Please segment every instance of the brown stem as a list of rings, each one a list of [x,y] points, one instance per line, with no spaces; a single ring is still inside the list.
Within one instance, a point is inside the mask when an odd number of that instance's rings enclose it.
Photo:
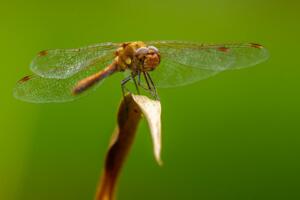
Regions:
[[[115,130],[108,153],[107,153],[104,170],[96,196],[96,200],[114,200],[114,193],[118,176],[134,139],[135,134],[140,120],[142,115],[140,109],[133,99],[131,95],[127,95],[123,100],[119,108],[118,115],[118,124]]]

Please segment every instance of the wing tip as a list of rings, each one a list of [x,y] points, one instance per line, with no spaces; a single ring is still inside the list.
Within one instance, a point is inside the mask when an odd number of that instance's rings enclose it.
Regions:
[[[40,57],[47,56],[48,54],[48,50],[43,50],[39,52],[38,52],[37,56]]]
[[[41,104],[42,103],[55,103],[70,102],[76,100],[77,98],[60,98],[49,97],[51,96],[46,97],[40,94],[37,94],[35,90],[31,86],[31,81],[33,81],[38,77],[34,75],[29,75],[25,76],[19,80],[17,82],[15,86],[12,91],[12,96],[16,99],[24,102],[31,103]]]
[[[261,52],[262,57],[261,62],[262,62],[268,59],[270,56],[269,52],[266,47],[260,44],[256,43],[249,43],[250,47],[260,50],[262,53]]]
[[[256,43],[249,43],[250,46],[254,48],[262,49],[265,47],[263,45]]]

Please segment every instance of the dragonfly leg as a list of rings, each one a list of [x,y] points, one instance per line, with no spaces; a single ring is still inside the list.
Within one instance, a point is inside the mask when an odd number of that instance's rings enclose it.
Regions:
[[[137,74],[138,76],[138,85],[141,86],[141,75],[140,71],[136,72],[139,74]]]
[[[133,80],[134,83],[138,94],[140,94],[140,92],[138,86],[138,85],[135,78],[136,76],[137,75],[133,73],[121,81],[121,85],[123,96],[124,98],[125,96],[126,89],[127,90],[130,92],[126,87],[126,84],[131,80]]]
[[[138,86],[138,85],[135,78],[136,76],[136,74],[132,73],[131,75],[131,79],[132,79],[134,83],[138,94],[140,94],[140,92]]]
[[[151,75],[146,72],[143,72],[143,74],[145,81],[147,85],[148,86],[144,86],[141,82],[141,71],[138,71],[136,75],[137,75],[137,85],[142,88],[146,91],[150,93],[152,93],[150,94],[156,98],[154,99],[159,99],[156,88],[153,81],[152,80],[150,76]]]
[[[131,75],[127,77],[121,81],[121,86],[124,99],[125,98],[126,86],[125,88],[126,82],[127,84],[129,80],[130,81],[132,77],[131,76]]]
[[[148,87],[148,89],[151,93],[152,91],[152,89],[150,84],[149,83],[148,76],[147,78],[146,72],[143,72],[144,77]]]
[[[150,76],[147,72],[143,72],[144,77],[148,86],[150,92],[153,97],[155,97],[155,99],[159,99],[157,94],[156,89],[152,80]]]
[[[147,72],[145,72],[146,76],[148,77],[149,81],[151,84],[153,89],[154,95],[157,100],[159,100],[159,97],[154,83],[149,73]]]
[[[137,73],[138,79],[138,83],[137,81],[138,86],[142,88],[147,91],[150,91],[150,89],[144,86],[141,82],[141,73],[139,70]]]

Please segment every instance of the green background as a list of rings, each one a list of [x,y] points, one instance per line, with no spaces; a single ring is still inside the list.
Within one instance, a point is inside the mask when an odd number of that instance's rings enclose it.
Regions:
[[[229,0],[218,0],[202,1],[190,0],[180,1],[176,0],[88,1],[68,1],[0,0],[0,52],[1,58],[0,75],[0,200],[86,200],[93,199],[94,194],[111,134],[114,128],[117,108],[121,98],[120,81],[121,76],[111,77],[95,92],[84,98],[70,103],[56,104],[31,104],[19,101],[12,97],[12,90],[17,80],[30,72],[28,66],[34,55],[41,50],[55,48],[68,48],[109,41],[116,42],[139,40],[182,40],[214,43],[247,41],[261,43],[269,49],[271,57],[268,61],[252,68],[227,72],[189,86],[160,90],[163,112],[163,153],[164,167],[158,167],[153,159],[151,139],[145,121],[139,126],[138,135],[119,182],[118,199],[141,199],[145,200],[162,199],[226,199],[233,200],[300,199],[300,120],[300,95],[299,90],[300,82],[299,35],[300,5],[298,1],[250,0],[245,1]]]

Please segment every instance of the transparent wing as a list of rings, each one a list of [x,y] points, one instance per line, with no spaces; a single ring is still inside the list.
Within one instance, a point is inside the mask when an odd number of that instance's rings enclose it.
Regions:
[[[97,44],[75,49],[58,49],[41,51],[32,61],[30,67],[33,72],[38,75],[42,77],[51,78],[64,79],[72,76],[81,70],[82,70],[88,66],[91,66],[99,61],[101,61],[103,57],[111,56],[112,59],[114,57],[113,53],[119,45],[115,43],[101,43]]]
[[[268,51],[260,45],[251,43],[230,44],[208,45],[193,43],[173,41],[153,41],[146,44],[155,46],[159,49],[161,56],[161,64],[153,71],[150,74],[154,82],[157,87],[172,87],[185,85],[207,78],[223,71],[243,68],[252,66],[261,62],[268,58]]]
[[[205,79],[214,75],[222,71],[211,70],[209,69],[203,69],[187,66],[186,65],[175,62],[169,59],[162,59],[160,65],[154,70],[150,72],[149,73],[156,87],[161,88],[165,88],[172,87],[181,86],[193,83],[200,80]],[[143,82],[145,81],[142,78]]]
[[[24,101],[38,103],[61,102],[71,101],[89,93],[93,89],[90,89],[82,94],[77,95],[73,96],[72,91],[77,82],[82,79],[99,71],[112,62],[109,55],[107,58],[102,58],[101,62],[94,66],[90,65],[84,70],[81,71],[70,77],[63,79],[49,78],[45,78],[37,75],[27,76],[23,78],[19,81],[14,89],[14,95],[15,97]],[[100,85],[98,83],[96,86]]]
[[[228,44],[218,44],[214,45],[193,43],[176,41],[159,41],[155,42],[150,42],[146,44],[152,45],[158,48],[161,54],[161,60],[170,60],[177,63],[197,68],[218,71],[237,69],[248,67],[252,66],[266,60],[269,55],[267,50],[262,46],[258,44],[250,43]]]

